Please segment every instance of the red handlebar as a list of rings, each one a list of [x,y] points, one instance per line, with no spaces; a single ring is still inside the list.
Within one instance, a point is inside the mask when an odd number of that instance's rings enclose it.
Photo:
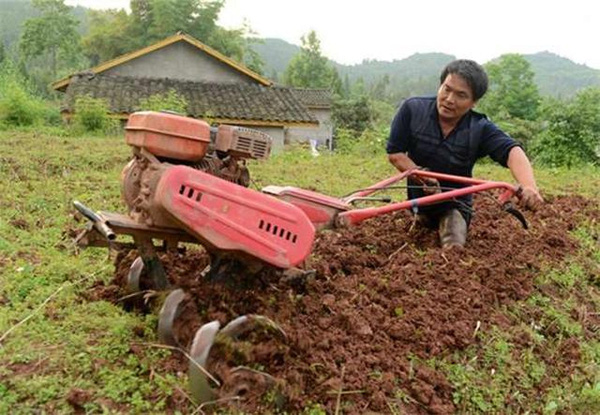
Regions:
[[[414,169],[407,171],[380,182],[369,188],[353,194],[343,199],[348,202],[355,198],[365,196],[382,189],[406,177],[409,177],[414,175],[452,182],[466,184],[469,186],[419,198],[377,207],[350,210],[338,214],[338,224],[345,225],[349,225],[356,224],[372,217],[377,216],[395,211],[429,205],[471,194],[494,189],[504,189],[504,192],[498,197],[500,203],[504,204],[507,202],[520,191],[520,187],[505,182],[489,181]]]

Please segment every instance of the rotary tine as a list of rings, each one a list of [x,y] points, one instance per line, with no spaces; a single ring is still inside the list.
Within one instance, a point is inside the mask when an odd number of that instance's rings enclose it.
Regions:
[[[240,336],[256,328],[267,328],[275,331],[283,340],[287,340],[287,335],[280,326],[266,316],[250,314],[237,317],[220,330],[219,322],[215,321],[203,325],[196,333],[190,351],[191,360],[189,366],[190,390],[193,398],[198,403],[204,403],[215,399],[216,393],[210,386],[209,377],[217,386],[221,386],[206,370],[207,363],[210,351],[215,341],[224,340],[235,341]],[[231,370],[232,375],[236,377],[245,373],[251,373],[255,376],[260,375],[272,386],[275,382],[274,378],[266,373],[260,372],[243,366],[239,366]]]
[[[144,264],[142,258],[138,256],[134,261],[131,266],[127,278],[127,288],[128,292],[133,293],[137,293],[141,291],[141,287],[140,282],[142,274],[144,270]]]
[[[176,289],[167,296],[163,305],[159,313],[158,334],[159,339],[162,343],[173,346],[178,346],[178,342],[174,335],[173,328],[175,321],[180,315],[183,309],[185,294],[182,289]]]
[[[249,314],[238,317],[230,322],[219,332],[219,336],[226,336],[234,339],[247,332],[256,328],[262,327],[272,329],[277,333],[285,340],[287,340],[287,336],[284,330],[272,320],[265,316],[253,314]]]
[[[209,384],[206,368],[206,364],[210,350],[213,344],[221,323],[217,321],[213,321],[199,328],[196,333],[190,349],[190,355],[192,359],[189,364],[189,371],[190,389],[192,397],[199,403],[204,403],[213,400],[215,395]],[[213,377],[212,379],[217,384],[215,385],[220,386]]]

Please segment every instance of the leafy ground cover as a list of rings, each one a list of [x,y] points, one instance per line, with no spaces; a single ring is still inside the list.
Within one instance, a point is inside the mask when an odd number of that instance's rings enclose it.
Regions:
[[[538,170],[539,183],[551,201],[541,213],[529,217],[534,225],[531,236],[521,233],[508,218],[497,218],[484,199],[466,253],[441,255],[431,234],[413,229],[407,215],[391,216],[352,230],[324,233],[318,241],[312,261],[318,276],[306,286],[259,292],[234,291],[223,298],[254,300],[255,309],[276,318],[293,339],[284,356],[285,365],[276,366],[267,357],[260,367],[292,384],[307,386],[301,390],[287,390],[287,403],[280,409],[292,412],[360,413],[369,410],[386,413],[445,412],[494,412],[597,413],[600,409],[600,320],[600,263],[598,203],[600,199],[600,170],[592,168]],[[0,412],[23,413],[42,411],[51,413],[94,412],[124,413],[201,412],[215,409],[195,406],[188,398],[185,360],[177,353],[158,347],[155,315],[125,311],[118,301],[119,291],[111,289],[115,271],[112,259],[102,250],[77,251],[73,243],[74,230],[83,226],[74,220],[71,202],[75,199],[99,209],[121,211],[119,173],[131,154],[121,137],[70,137],[24,130],[1,132],[0,146]],[[383,154],[364,151],[314,158],[300,149],[277,156],[266,163],[252,163],[253,185],[289,184],[341,196],[393,173]],[[485,163],[477,169],[476,176],[510,181],[509,172]],[[278,411],[272,395],[267,394],[244,408],[249,412]],[[234,312],[249,312],[232,306],[226,312],[199,300],[196,304],[208,319],[217,314],[229,319]],[[188,262],[172,277],[196,271],[193,253]],[[472,299],[453,309],[453,297]],[[328,342],[320,342],[323,333],[338,334]],[[219,410],[235,411],[241,407],[227,406]],[[125,269],[132,255],[118,264]],[[296,378],[286,377],[296,367]]]

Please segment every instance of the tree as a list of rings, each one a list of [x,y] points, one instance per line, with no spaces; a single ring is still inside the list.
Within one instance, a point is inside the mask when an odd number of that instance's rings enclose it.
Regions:
[[[387,73],[377,81],[372,87],[370,93],[371,97],[378,100],[385,101],[388,99],[388,89],[390,85],[390,78]]]
[[[364,95],[367,95],[367,86],[366,86],[364,78],[361,76],[352,84],[350,92],[350,95],[356,97],[360,97]]]
[[[552,98],[547,99],[542,109],[544,117],[547,121],[547,128],[533,143],[532,150],[537,161],[550,165],[562,165],[570,167],[574,165],[585,163],[600,164],[600,88],[591,88],[583,89],[572,100],[564,101]]]
[[[92,16],[89,33],[84,40],[85,54],[95,62],[103,61],[157,42],[178,32],[184,32],[239,62],[248,64],[253,70],[261,71],[262,63],[259,56],[252,51],[251,42],[246,39],[250,29],[247,25],[237,29],[225,29],[217,25],[218,16],[224,4],[224,0],[130,0],[131,11],[129,15],[123,10],[96,11]]]
[[[112,10],[90,10],[89,14],[90,28],[89,32],[82,42],[83,48],[92,65],[96,65],[101,62],[105,61],[128,52],[134,48],[132,40],[133,38],[130,25],[130,18],[125,10]]]
[[[540,101],[540,96],[534,80],[534,73],[526,59],[520,54],[505,54],[497,60],[485,65],[489,78],[489,90],[480,103],[480,108],[490,116],[504,118],[509,117],[535,121]]]
[[[340,95],[345,98],[349,98],[351,91],[350,81],[347,72],[344,76],[344,78],[342,86]]]
[[[259,43],[261,42],[255,39],[249,39],[248,37],[244,37],[248,45],[244,48],[245,54],[243,58],[243,62],[246,67],[259,74],[264,75],[264,69],[265,64],[261,57],[259,53],[255,51],[252,47],[252,43]],[[275,73],[275,77],[270,79],[277,79],[277,75]]]
[[[70,13],[70,7],[65,5],[63,0],[33,0],[34,7],[41,12],[39,17],[28,19],[25,23],[19,46],[23,56],[27,59],[39,58],[48,60],[52,79],[57,77],[59,60],[69,67],[77,66],[77,60],[79,56],[80,36],[77,31],[78,22]]]
[[[321,54],[320,43],[315,31],[311,31],[305,36],[301,38],[302,45],[299,53],[292,58],[284,74],[284,83],[291,86],[301,87],[322,88],[329,88],[341,90],[341,82],[338,74],[334,67],[329,65],[328,60]]]
[[[371,126],[373,115],[371,102],[366,94],[361,96],[357,96],[347,99],[338,99],[333,102],[332,111],[332,119],[336,129],[341,129],[350,130],[358,135],[359,135],[366,129]]]

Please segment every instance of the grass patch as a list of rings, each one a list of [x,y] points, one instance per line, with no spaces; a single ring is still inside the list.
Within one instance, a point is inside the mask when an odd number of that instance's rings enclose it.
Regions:
[[[82,297],[96,279],[110,280],[114,269],[103,250],[90,250],[77,254],[71,238],[72,230],[82,228],[73,219],[72,200],[78,200],[96,209],[124,211],[120,200],[120,173],[131,153],[122,136],[91,136],[76,137],[47,130],[20,129],[0,132],[0,256],[0,336],[29,316],[28,320],[10,333],[0,347],[0,413],[70,413],[73,409],[66,398],[73,389],[85,390],[91,399],[83,408],[89,412],[164,412],[177,388],[187,390],[186,377],[161,371],[160,362],[169,351],[152,348],[136,349],[135,344],[156,342],[156,317],[124,312],[121,307],[103,301],[87,302]],[[455,404],[462,413],[490,412],[494,413],[519,412],[523,408],[539,413],[600,411],[600,347],[597,330],[594,334],[580,317],[600,309],[598,274],[589,270],[599,266],[598,224],[590,222],[573,232],[581,243],[581,255],[570,259],[562,269],[546,269],[538,277],[537,285],[552,287],[548,292],[539,291],[525,302],[506,312],[520,322],[510,331],[492,327],[482,334],[479,344],[461,352],[429,363],[443,370],[455,388]],[[315,159],[305,149],[297,148],[275,156],[266,162],[251,162],[252,187],[259,189],[269,184],[292,185],[340,196],[365,187],[394,173],[383,153],[322,154]],[[579,193],[600,201],[600,172],[599,168],[586,167],[576,170],[538,170],[537,175],[545,194]],[[579,357],[566,377],[545,358],[546,354],[562,353],[568,339],[575,339],[579,347]],[[511,180],[509,171],[484,163],[475,170],[476,177]],[[307,403],[306,413],[325,413],[319,403]],[[523,335],[530,339],[529,347],[515,348]],[[404,311],[400,303],[394,312],[400,320]],[[544,396],[532,396],[546,382]],[[39,308],[56,290],[61,290],[43,307]],[[405,195],[402,189],[390,195],[400,198]]]
[[[454,401],[460,413],[521,413],[525,408],[532,413],[554,414],[559,413],[598,413],[600,409],[600,346],[598,338],[599,327],[589,320],[597,315],[600,297],[590,269],[599,268],[597,239],[599,224],[588,223],[573,232],[581,244],[581,249],[574,257],[568,258],[561,267],[542,271],[536,280],[537,291],[524,302],[515,304],[503,312],[515,323],[509,328],[492,327],[485,332],[479,334],[480,342],[459,353],[433,360],[430,364],[442,370],[455,388]]]

